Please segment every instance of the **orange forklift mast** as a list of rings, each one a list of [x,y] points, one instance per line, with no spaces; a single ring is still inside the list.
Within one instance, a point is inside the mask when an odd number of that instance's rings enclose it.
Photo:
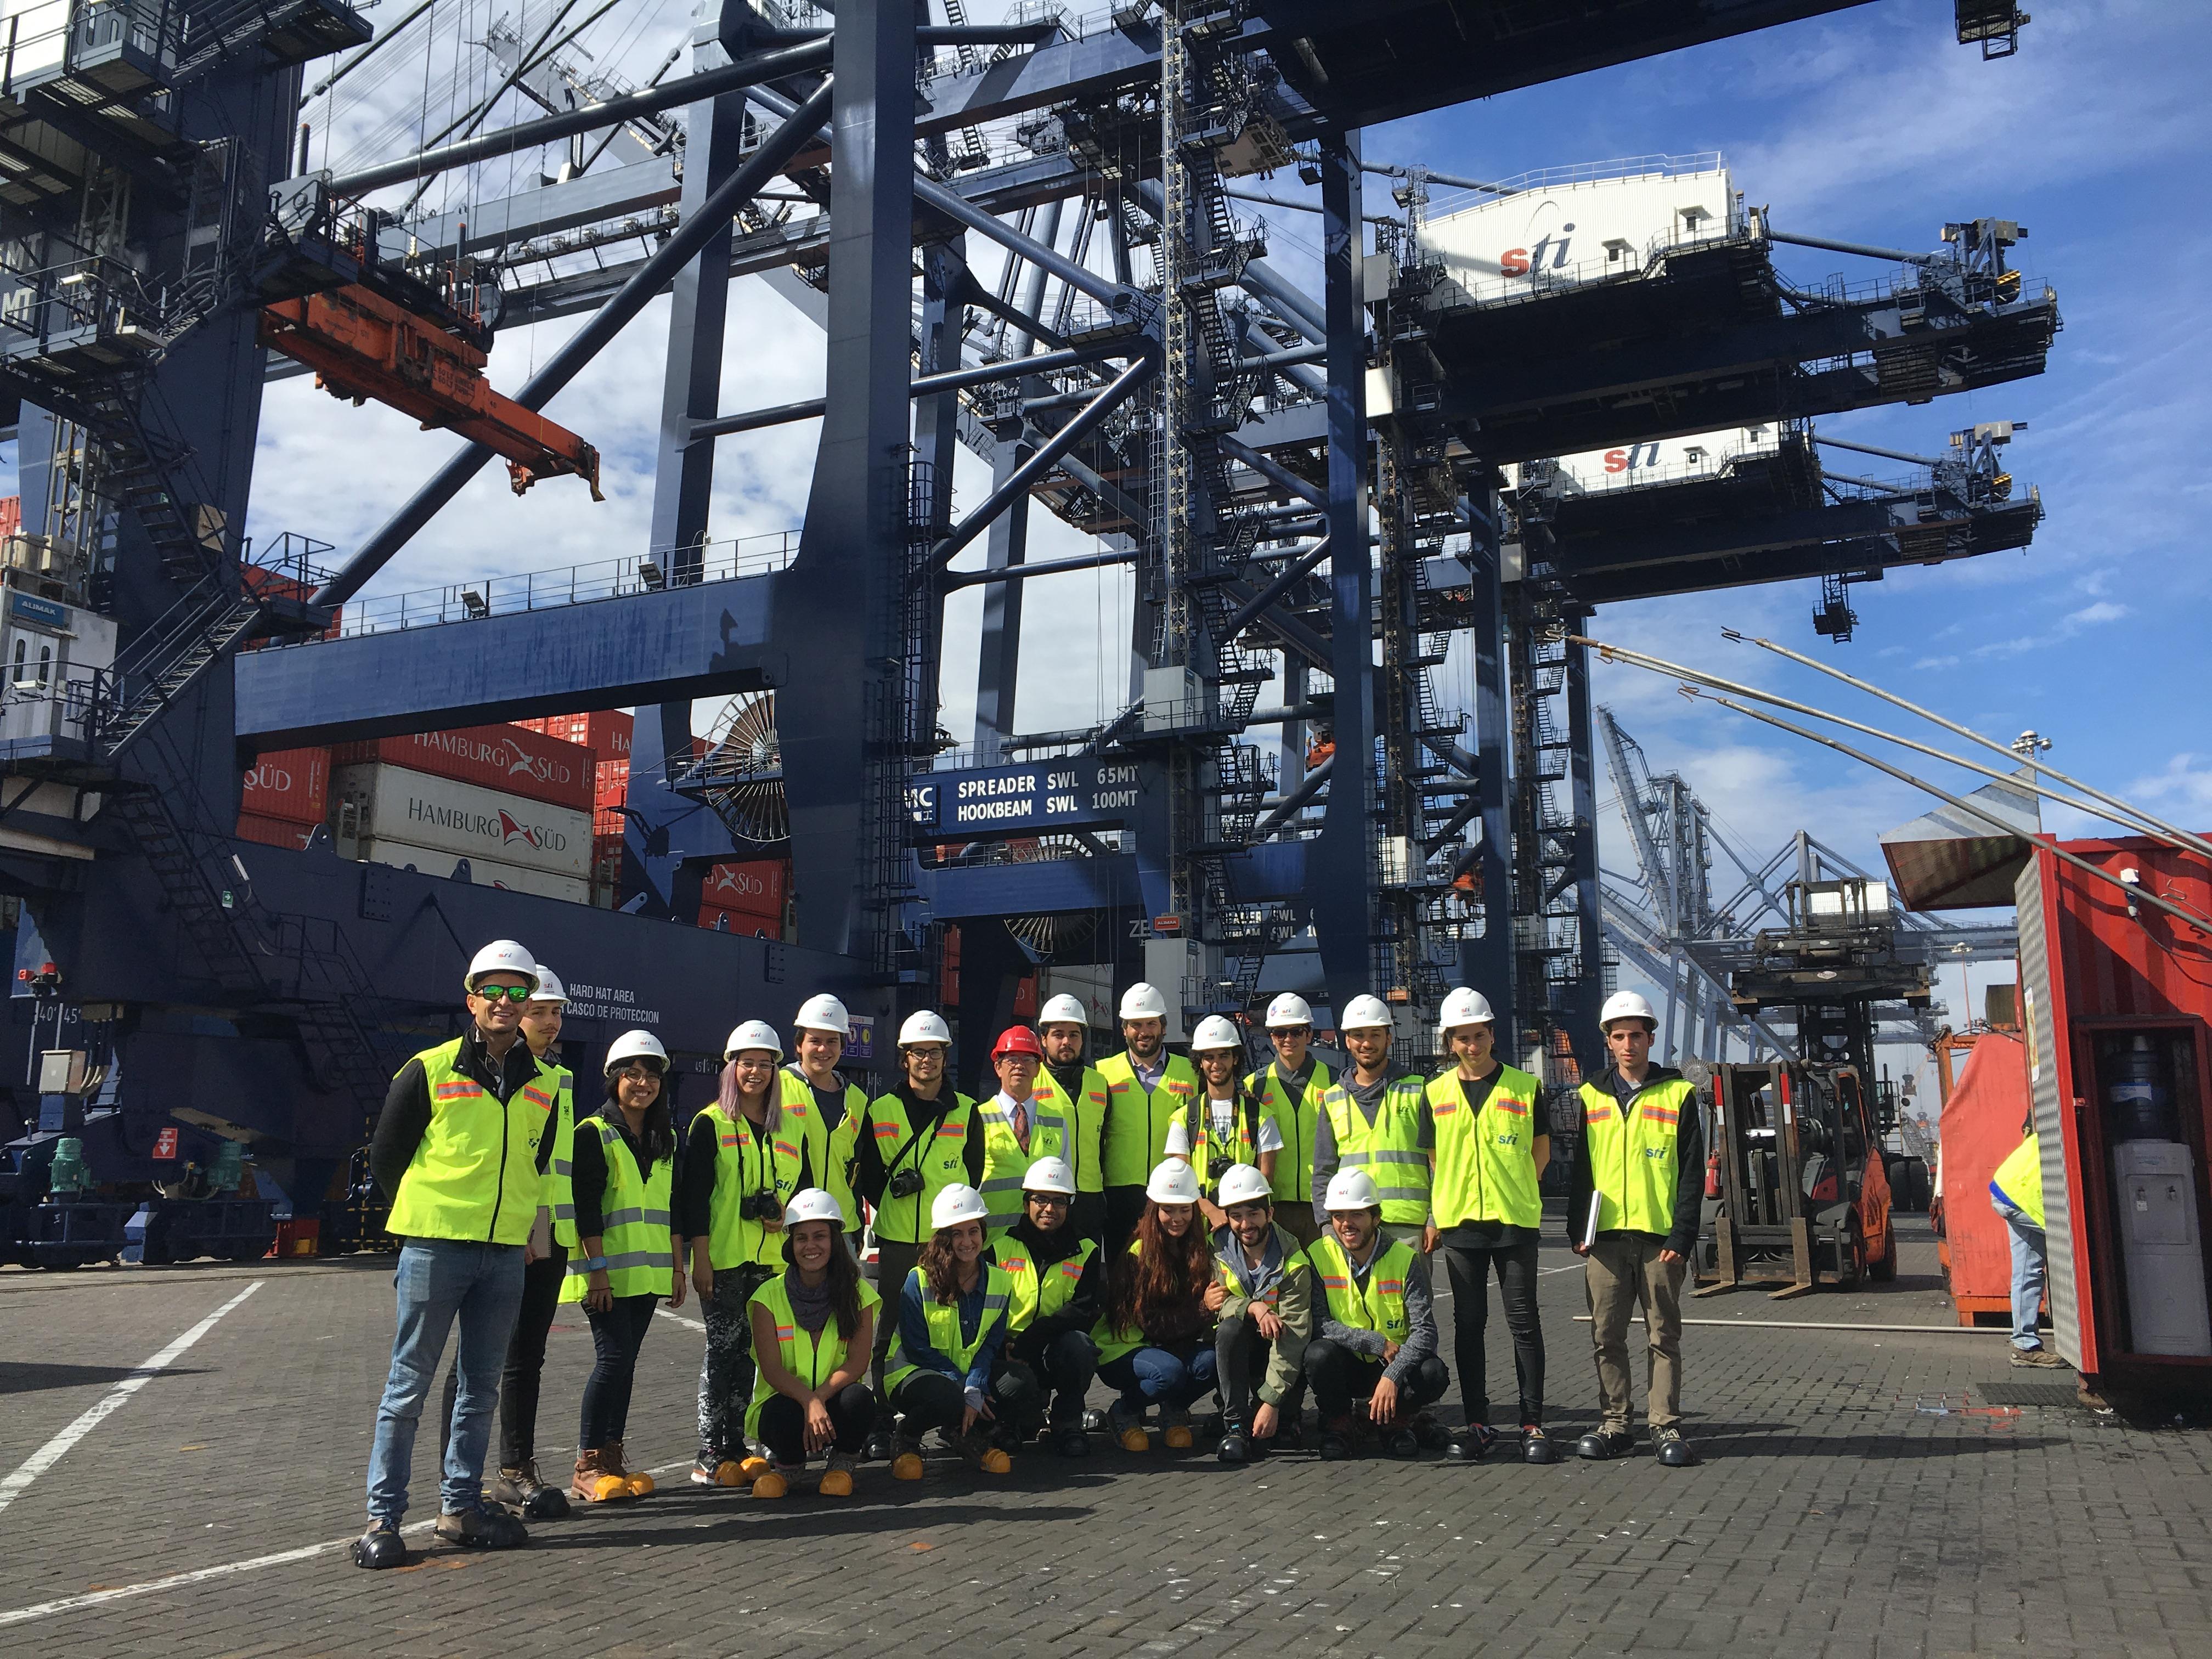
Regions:
[[[424,284],[408,283],[425,301],[418,310],[359,283],[268,304],[260,312],[259,343],[315,371],[318,386],[358,405],[372,398],[412,416],[427,429],[446,428],[505,457],[514,490],[519,495],[542,478],[574,474],[586,479],[594,501],[600,501],[599,451],[584,439],[494,390],[484,375],[489,331],[476,325],[472,312],[456,312]]]

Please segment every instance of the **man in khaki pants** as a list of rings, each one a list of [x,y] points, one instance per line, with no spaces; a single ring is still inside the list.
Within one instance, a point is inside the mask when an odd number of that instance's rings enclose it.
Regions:
[[[1650,1338],[1646,1415],[1661,1463],[1679,1468],[1698,1462],[1680,1432],[1680,1287],[1699,1225],[1703,1177],[1702,1118],[1693,1087],[1676,1071],[1650,1064],[1656,1016],[1644,997],[1625,991],[1607,1000],[1600,1021],[1613,1065],[1580,1089],[1584,1131],[1571,1175],[1568,1217],[1570,1243],[1584,1260],[1602,1413],[1598,1429],[1578,1442],[1577,1455],[1594,1461],[1620,1457],[1632,1449],[1631,1378],[1626,1335],[1632,1315],[1640,1307]]]

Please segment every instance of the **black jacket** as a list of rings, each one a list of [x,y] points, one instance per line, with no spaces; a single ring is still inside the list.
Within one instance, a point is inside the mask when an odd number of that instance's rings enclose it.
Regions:
[[[855,1158],[852,1178],[854,1193],[875,1208],[882,1207],[889,1179],[884,1153],[872,1133],[872,1113],[855,1139]],[[902,1080],[891,1092],[899,1100],[915,1134],[915,1148],[927,1148],[934,1128],[955,1103],[956,1091],[948,1081],[942,1084],[935,1100],[923,1100],[914,1094],[910,1085]],[[972,1109],[963,1151],[967,1184],[981,1188],[983,1166],[983,1136],[976,1113]],[[888,1154],[895,1158],[901,1153],[902,1143],[892,1143]]]
[[[392,1200],[431,1122],[432,1103],[426,1072],[419,1059],[410,1059],[392,1081],[370,1141],[371,1170],[377,1185],[387,1199]],[[461,1039],[455,1067],[504,1103],[519,1090],[538,1075],[541,1066],[520,1036],[507,1052],[503,1065],[495,1065],[485,1048],[479,1030],[472,1021]],[[549,1168],[555,1137],[550,1131],[540,1137],[536,1163],[541,1173]],[[552,1085],[552,1066],[544,1066],[549,1088]]]
[[[1676,1127],[1677,1185],[1672,1225],[1662,1247],[1686,1256],[1692,1252],[1699,1231],[1705,1170],[1702,1104],[1694,1094],[1679,1117]],[[1567,1227],[1570,1241],[1578,1242],[1595,1187],[1586,1136],[1578,1134],[1569,1182]],[[1679,1070],[1654,1064],[1649,1070],[1644,1087],[1682,1077]],[[1610,1066],[1588,1085],[1616,1099],[1613,1087],[1618,1068]]]
[[[1028,1328],[1010,1339],[1010,1351],[1018,1347],[1025,1353],[1037,1352],[1067,1331],[1091,1331],[1100,1317],[1100,1299],[1103,1288],[1102,1251],[1095,1251],[1085,1264],[1071,1299],[1054,1315],[1036,1318]],[[1066,1224],[1052,1234],[1039,1234],[1025,1214],[991,1247],[994,1261],[1010,1243],[1026,1254],[1039,1275],[1079,1253],[1084,1240]]]

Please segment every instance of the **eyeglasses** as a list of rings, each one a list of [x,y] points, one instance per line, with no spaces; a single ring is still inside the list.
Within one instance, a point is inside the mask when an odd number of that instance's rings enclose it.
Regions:
[[[635,1081],[659,1081],[664,1073],[642,1062],[631,1065],[611,1075],[620,1079]]]
[[[1031,1205],[1042,1207],[1066,1208],[1071,1201],[1066,1195],[1054,1193],[1030,1193],[1025,1195],[1026,1201]]]
[[[524,986],[478,986],[474,994],[495,1005],[503,998],[517,1004],[527,1001],[534,994],[533,988]]]

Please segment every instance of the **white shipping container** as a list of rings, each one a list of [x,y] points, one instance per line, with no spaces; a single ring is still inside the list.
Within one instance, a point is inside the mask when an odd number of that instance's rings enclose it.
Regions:
[[[1504,184],[1505,193],[1461,210],[1433,214],[1418,231],[1419,244],[1478,304],[1642,270],[1672,248],[1725,237],[1733,223],[1730,179],[1717,153],[1689,157],[1656,157],[1534,173]]]
[[[1627,444],[1559,458],[1558,464],[1572,484],[1585,493],[1612,488],[1682,481],[1714,477],[1733,460],[1775,453],[1784,428],[1776,424],[1764,424]],[[1509,484],[1517,488],[1522,469],[1516,463],[1504,469]]]
[[[586,880],[590,873],[592,836],[590,813],[386,764],[363,763],[335,769],[330,787],[333,833],[341,855],[361,856],[355,848],[362,842],[389,842]]]
[[[473,884],[495,887],[577,902],[590,902],[591,885],[582,878],[500,862],[473,854],[465,855],[377,838],[357,843],[361,859],[409,869],[448,879],[463,856],[467,857]]]

